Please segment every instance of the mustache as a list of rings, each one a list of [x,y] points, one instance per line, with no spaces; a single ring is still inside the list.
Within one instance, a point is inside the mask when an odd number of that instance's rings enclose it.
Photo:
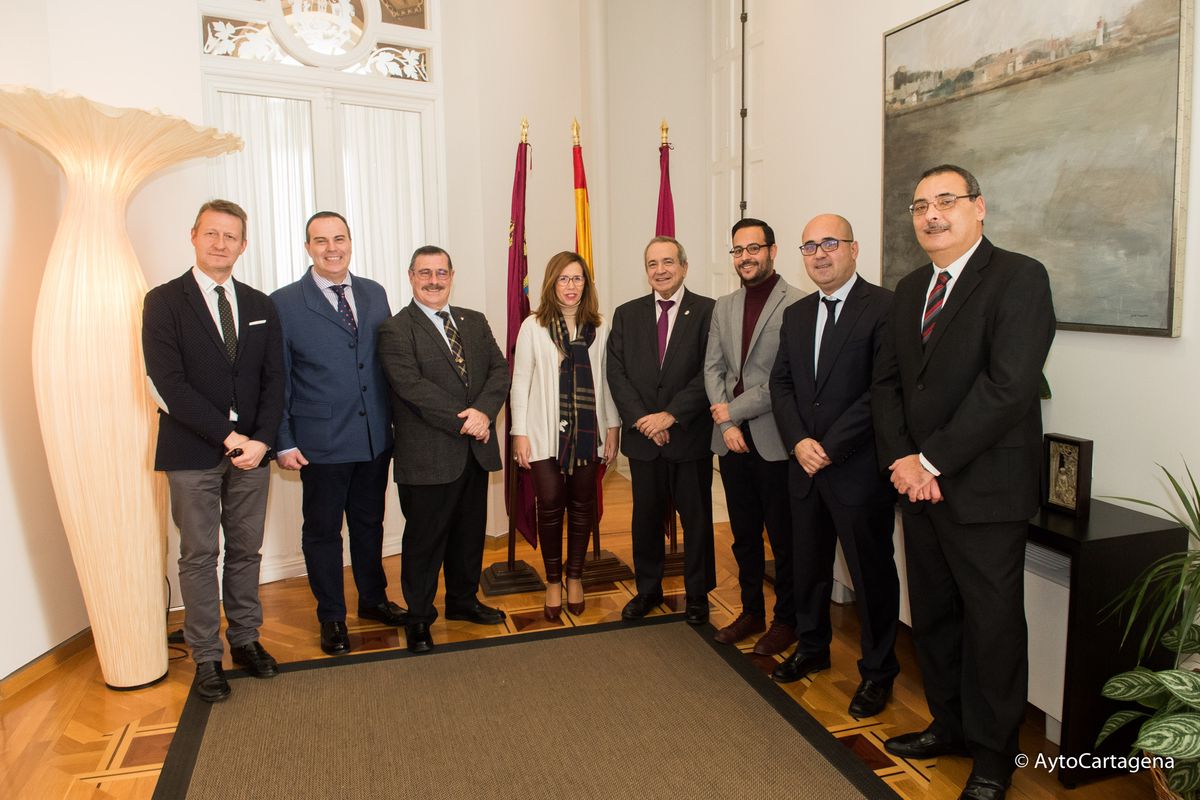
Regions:
[[[925,233],[930,234],[943,232],[949,230],[951,226],[949,222],[942,221],[940,222],[928,222],[923,229]]]
[[[437,291],[444,290],[446,287],[442,284],[426,284],[421,287],[423,291]]]

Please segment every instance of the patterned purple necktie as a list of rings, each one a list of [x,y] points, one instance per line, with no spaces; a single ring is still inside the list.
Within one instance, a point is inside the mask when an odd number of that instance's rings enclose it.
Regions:
[[[936,282],[929,295],[923,316],[922,327],[922,341],[923,345],[927,343],[934,329],[936,320],[942,309],[946,293],[946,288],[951,276],[948,271],[943,271],[938,274]]]
[[[672,300],[657,300],[658,304],[661,308],[661,312],[657,324],[657,333],[658,355],[660,367],[662,366],[667,346],[669,321],[668,314],[669,309],[676,303]]]
[[[337,295],[337,310],[347,324],[354,335],[358,336],[358,327],[352,310],[345,296],[346,287],[343,283],[342,285],[334,285],[327,287]]]

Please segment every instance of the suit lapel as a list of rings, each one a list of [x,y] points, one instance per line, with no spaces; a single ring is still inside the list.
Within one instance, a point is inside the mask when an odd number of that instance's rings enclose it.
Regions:
[[[838,317],[834,329],[831,334],[832,341],[827,352],[828,357],[819,363],[815,390],[819,394],[832,371],[833,365],[869,301],[863,279],[859,277],[848,295],[845,305]]]
[[[766,301],[754,328],[747,350],[747,354],[753,352],[755,345],[767,322],[775,310],[784,299],[786,294],[787,286],[782,277],[780,276]],[[744,300],[739,305],[739,314],[738,323],[735,329],[740,337],[742,319],[740,315],[744,306]],[[742,293],[744,298],[744,289]]]
[[[208,334],[214,345],[224,354],[225,350],[224,340],[215,322],[199,286],[190,270],[184,275],[183,290],[188,302],[203,328]],[[239,309],[244,305],[239,301]]]
[[[794,380],[797,385],[801,385],[801,381],[805,381],[805,385],[815,385],[814,366],[815,334],[818,306],[820,302],[819,292],[815,292],[799,302],[797,321],[799,328],[793,367],[797,374]]]
[[[322,291],[316,284],[310,267],[309,271],[302,280],[301,287],[306,307],[318,315],[329,321],[348,334],[352,335],[349,326],[335,308],[328,298],[324,297]],[[362,299],[355,294],[355,301],[361,313],[363,309]]]
[[[933,331],[924,347],[922,362],[922,370],[927,365],[932,353],[950,326],[954,318],[981,281],[980,273],[989,263],[993,247],[985,237],[959,274],[955,286],[951,287],[950,296],[935,322]],[[925,313],[923,304],[920,313]]]
[[[677,345],[681,336],[690,335],[689,330],[696,324],[692,318],[691,310],[694,303],[694,294],[685,290],[684,296],[679,308],[673,325],[670,330],[665,356],[659,372],[666,372],[673,360],[675,353],[680,349]],[[655,315],[655,323],[654,340],[657,348],[657,315]],[[661,308],[655,303],[655,308]]]

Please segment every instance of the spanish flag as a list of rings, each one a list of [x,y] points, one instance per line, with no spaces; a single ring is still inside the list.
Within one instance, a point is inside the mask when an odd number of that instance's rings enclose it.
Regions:
[[[590,225],[590,212],[586,179],[581,145],[579,138],[579,129],[577,120],[573,125],[574,142],[573,149],[575,214],[576,218],[576,252],[583,257],[594,280],[595,276]]]

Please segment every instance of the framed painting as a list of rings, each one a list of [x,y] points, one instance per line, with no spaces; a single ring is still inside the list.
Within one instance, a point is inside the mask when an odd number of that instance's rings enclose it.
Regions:
[[[883,282],[892,289],[903,275],[930,261],[917,244],[908,207],[922,171],[943,163],[959,164],[977,176],[987,204],[986,235],[998,247],[1023,253],[1041,261],[1049,271],[1059,329],[1164,336],[1180,335],[1192,60],[1192,0],[960,0],[884,34]]]

